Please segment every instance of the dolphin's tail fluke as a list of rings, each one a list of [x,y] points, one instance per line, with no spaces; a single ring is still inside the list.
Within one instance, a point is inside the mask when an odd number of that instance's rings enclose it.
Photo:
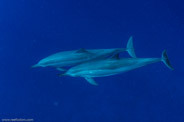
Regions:
[[[162,53],[162,58],[161,59],[166,66],[172,70],[174,70],[174,69],[170,63],[170,62],[167,55],[166,51],[165,49]]]
[[[136,55],[134,50],[133,41],[133,37],[131,36],[128,41],[127,46],[126,48],[128,53],[131,57],[136,58]]]

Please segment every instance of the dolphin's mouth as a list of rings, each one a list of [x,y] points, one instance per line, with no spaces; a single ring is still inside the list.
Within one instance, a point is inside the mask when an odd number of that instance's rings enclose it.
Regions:
[[[67,75],[66,73],[61,73],[57,75],[60,77],[64,76],[68,76]]]
[[[40,66],[37,64],[33,65],[32,64],[31,68],[35,68]]]

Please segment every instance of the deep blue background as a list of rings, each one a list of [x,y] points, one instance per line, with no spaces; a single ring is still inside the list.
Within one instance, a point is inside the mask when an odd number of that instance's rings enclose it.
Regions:
[[[127,1],[109,0],[65,0],[61,1],[41,0],[1,0],[0,3],[0,118],[32,118],[38,122],[135,122],[184,122],[184,71],[183,64],[184,40],[183,36],[184,32],[184,3],[178,0],[131,0]],[[51,54],[61,51],[83,48],[108,48],[125,47],[127,41],[130,35],[134,35],[134,46],[138,57],[160,57],[163,50],[167,49],[170,61],[175,68],[174,72],[170,70],[161,63],[154,64],[132,71],[126,73],[108,77],[96,78],[95,80],[99,83],[98,87],[90,85],[82,78],[62,77],[56,76],[59,72],[51,68],[41,68],[31,69],[30,67],[41,59]]]

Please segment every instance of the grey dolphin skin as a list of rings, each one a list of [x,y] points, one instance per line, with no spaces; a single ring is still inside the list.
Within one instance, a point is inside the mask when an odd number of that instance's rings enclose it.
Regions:
[[[94,85],[98,85],[94,80],[93,78],[96,77],[101,77],[113,75],[129,71],[146,65],[162,61],[167,67],[173,70],[173,68],[170,63],[167,55],[166,51],[163,51],[162,53],[162,57],[160,58],[125,58],[119,59],[117,55],[111,58],[112,59],[94,61],[81,64],[71,68],[63,74],[60,74],[60,76],[67,75],[67,76],[78,77],[82,77],[86,79],[90,84]]]
[[[37,67],[48,67],[48,66],[52,67],[56,67],[57,69],[61,71],[65,71],[66,70],[62,67],[68,66],[72,66],[80,64],[88,61],[100,59],[104,59],[108,57],[124,51],[127,51],[131,57],[136,57],[133,46],[133,40],[132,36],[131,36],[128,41],[127,46],[126,48],[122,48],[108,49],[89,49],[89,50],[81,48],[82,49],[77,50],[61,52],[51,55],[41,60],[35,65],[32,66],[32,68]]]

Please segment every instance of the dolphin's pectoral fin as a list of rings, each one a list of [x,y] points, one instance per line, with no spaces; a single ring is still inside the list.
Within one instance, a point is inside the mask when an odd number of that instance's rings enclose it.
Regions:
[[[62,71],[66,71],[66,69],[58,67],[57,69],[56,67],[57,70]]]
[[[93,78],[88,77],[84,77],[87,81],[89,83],[92,85],[96,85],[97,86],[98,85]]]
[[[88,52],[86,49],[82,48],[80,48],[80,49],[75,52],[78,53]]]

